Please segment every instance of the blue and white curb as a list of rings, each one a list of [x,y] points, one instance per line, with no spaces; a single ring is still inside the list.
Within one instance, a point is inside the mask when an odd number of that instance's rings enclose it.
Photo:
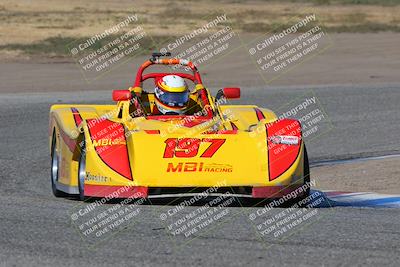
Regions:
[[[331,191],[327,191],[311,190],[311,194],[318,192],[324,196],[324,201],[317,207],[338,207],[342,206],[353,207],[377,207],[396,208],[400,208],[400,195],[396,195],[380,194],[369,192],[351,192]]]

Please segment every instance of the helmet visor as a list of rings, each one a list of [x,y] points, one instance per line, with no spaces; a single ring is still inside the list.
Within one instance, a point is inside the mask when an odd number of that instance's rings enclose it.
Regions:
[[[189,99],[189,93],[188,91],[182,92],[167,92],[163,91],[156,87],[155,91],[156,93],[156,97],[164,104],[173,107],[182,107],[186,105],[188,103]]]

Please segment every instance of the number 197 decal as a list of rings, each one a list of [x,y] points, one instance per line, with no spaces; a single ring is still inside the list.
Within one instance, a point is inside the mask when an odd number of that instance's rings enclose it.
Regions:
[[[165,140],[166,146],[164,152],[164,158],[171,158],[175,157],[184,158],[190,158],[194,157],[198,155],[199,149],[201,143],[211,143],[200,156],[204,158],[211,158],[225,142],[225,139],[215,139],[205,138],[201,139],[195,138],[184,138],[180,139],[176,138],[169,138]]]

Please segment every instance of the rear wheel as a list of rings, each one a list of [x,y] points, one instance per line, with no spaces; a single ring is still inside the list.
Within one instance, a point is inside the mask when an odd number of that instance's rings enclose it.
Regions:
[[[85,200],[84,191],[84,186],[86,174],[86,155],[85,146],[82,146],[81,153],[79,161],[78,176],[78,180],[79,198],[82,202],[83,201]]]
[[[306,186],[305,189],[304,193],[301,195],[297,196],[291,204],[295,204],[299,202],[308,197],[309,197],[310,193],[310,174],[308,156],[307,151],[305,145],[304,146],[304,151],[303,170],[303,186]],[[308,203],[306,203],[301,206],[303,206]]]
[[[59,164],[60,158],[57,152],[57,147],[56,132],[54,131],[53,133],[51,151],[51,182],[53,195],[57,197],[61,197],[66,195],[65,193],[57,189],[56,184],[58,182],[59,176]]]
[[[310,176],[309,162],[308,157],[307,150],[304,144],[304,185],[308,184],[307,185],[307,190],[304,195],[303,198],[309,197],[311,188],[310,181]]]
[[[303,171],[303,186],[306,186],[304,191],[300,194],[296,196],[296,197],[289,200],[281,206],[286,207],[290,207],[297,204],[303,207],[304,206],[308,204],[306,203],[298,203],[301,201],[310,196],[310,177],[309,164],[307,151],[305,145],[304,147],[304,152]]]

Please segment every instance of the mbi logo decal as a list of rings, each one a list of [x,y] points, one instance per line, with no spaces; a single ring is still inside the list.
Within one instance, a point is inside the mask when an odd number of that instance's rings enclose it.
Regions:
[[[174,163],[168,163],[167,170],[167,172],[232,172],[233,168],[232,165],[226,164],[209,163],[199,162],[179,162],[174,165]]]
[[[107,138],[109,139],[105,139],[93,140],[93,145],[96,147],[107,146],[122,145],[126,145],[126,144],[125,140],[119,138],[115,139],[113,139]]]

